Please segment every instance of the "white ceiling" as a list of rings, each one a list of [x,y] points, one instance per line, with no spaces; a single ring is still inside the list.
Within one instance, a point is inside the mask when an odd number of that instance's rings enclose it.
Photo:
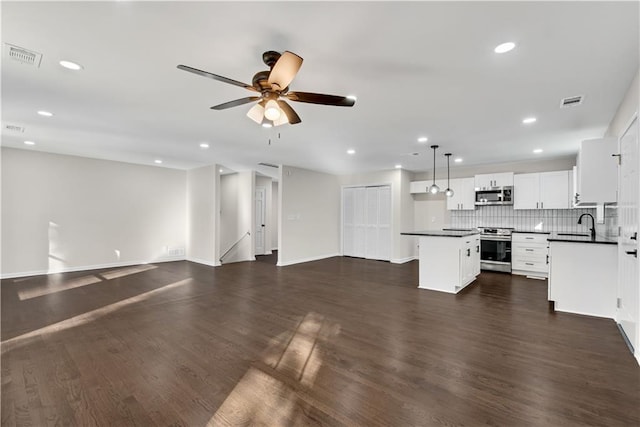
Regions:
[[[162,167],[189,168],[216,162],[236,170],[255,169],[270,174],[269,169],[256,166],[260,162],[283,164],[340,174],[393,168],[396,163],[414,172],[429,169],[433,157],[427,146],[439,143],[438,164],[445,165],[444,151],[464,158],[463,166],[523,160],[537,156],[550,158],[574,154],[581,139],[602,136],[639,66],[639,2],[451,2],[261,3],[181,2],[2,2],[2,41],[42,53],[43,59],[38,69],[2,57],[2,142],[5,146],[148,164],[162,158]],[[209,110],[210,106],[250,95],[249,91],[175,69],[180,63],[249,83],[255,72],[266,69],[260,55],[267,50],[292,50],[306,60],[290,89],[359,97],[354,108],[291,103],[304,122],[265,130],[246,117],[250,104],[223,111]],[[562,97],[585,95],[583,106],[559,109]],[[83,71],[73,72],[57,65],[62,58],[83,64]],[[492,49],[504,41],[516,42],[516,49],[500,56]],[[5,130],[6,123],[25,126],[23,135]],[[526,127],[520,121],[533,114],[539,121]],[[36,115],[38,109],[56,113],[51,119]],[[430,137],[427,145],[416,142],[421,134]],[[26,138],[37,143],[30,149],[23,144]],[[211,144],[207,151],[198,147],[201,141]],[[545,149],[542,155],[531,154],[535,147]],[[358,151],[352,157],[345,153],[349,147]]]

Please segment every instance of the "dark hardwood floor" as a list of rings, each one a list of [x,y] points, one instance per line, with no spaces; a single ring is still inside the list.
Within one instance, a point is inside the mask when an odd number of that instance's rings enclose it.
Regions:
[[[417,262],[402,265],[348,258],[334,258],[281,268],[266,262],[244,262],[213,268],[187,262],[164,263],[137,270],[93,271],[1,281],[2,426],[248,425],[471,426],[638,426],[640,422],[640,370],[611,320],[548,312],[546,282],[496,273],[482,273],[477,281],[457,296],[417,289]]]

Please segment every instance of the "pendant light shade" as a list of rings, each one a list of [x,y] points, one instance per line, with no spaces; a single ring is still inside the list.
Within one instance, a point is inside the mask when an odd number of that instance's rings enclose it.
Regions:
[[[445,194],[447,197],[451,197],[454,195],[454,191],[451,189],[450,184],[450,158],[452,154],[453,153],[446,153],[445,155],[447,159],[447,189],[445,190]]]
[[[440,188],[436,185],[435,180],[435,167],[436,149],[440,146],[436,145],[431,145],[433,146],[429,147],[433,149],[433,183],[428,189],[428,191],[432,194],[437,194],[440,190]]]

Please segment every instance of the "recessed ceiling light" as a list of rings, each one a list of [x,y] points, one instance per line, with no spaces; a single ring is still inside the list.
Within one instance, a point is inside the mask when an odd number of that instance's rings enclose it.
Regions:
[[[24,144],[29,145],[35,145],[35,142],[31,141],[27,141],[29,140],[25,141],[24,140]]]
[[[428,138],[426,137],[419,137],[418,139],[418,143],[419,142],[423,143],[428,141]]]
[[[397,169],[401,169],[402,167],[402,165],[398,164],[396,164],[395,167]]]
[[[84,68],[79,64],[70,61],[62,60],[59,63],[61,66],[71,70],[80,70]]]
[[[356,101],[357,99],[358,98],[354,95],[349,95],[347,96],[346,97],[346,98]]]
[[[202,143],[201,142],[200,147],[204,149],[209,148],[209,144],[207,143]]]
[[[53,116],[53,113],[47,111],[41,110],[36,112],[38,113],[37,114],[42,116],[49,117]]]
[[[538,154],[543,152],[543,150],[539,148],[538,149],[534,149],[533,152],[533,153]]]
[[[265,128],[271,128],[272,126],[272,124],[268,123],[264,123],[261,125]]]
[[[162,164],[163,162],[162,160],[158,159],[157,159],[153,161],[157,164]]]
[[[515,48],[515,43],[511,42],[507,42],[499,45],[495,47],[494,52],[499,53],[505,53]]]
[[[347,151],[347,155],[348,154],[352,155],[356,153],[357,152],[353,149],[348,149]]]
[[[464,160],[461,158],[456,158],[455,157],[454,162],[459,163],[460,163]]]
[[[524,124],[530,124],[535,122],[538,120],[534,117],[529,117],[522,120],[523,125]]]

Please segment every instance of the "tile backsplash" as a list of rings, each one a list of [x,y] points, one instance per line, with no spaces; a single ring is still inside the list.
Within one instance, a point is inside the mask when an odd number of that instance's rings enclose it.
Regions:
[[[451,211],[450,224],[452,228],[499,227],[507,227],[522,231],[534,230],[543,231],[588,232],[591,225],[590,219],[581,224],[577,224],[579,216],[587,212],[596,218],[596,208],[566,209],[528,210],[514,210],[512,206],[479,206],[476,210],[460,211]],[[596,231],[601,235],[614,236],[617,232],[617,209],[608,207],[605,210],[605,224],[596,224]]]

